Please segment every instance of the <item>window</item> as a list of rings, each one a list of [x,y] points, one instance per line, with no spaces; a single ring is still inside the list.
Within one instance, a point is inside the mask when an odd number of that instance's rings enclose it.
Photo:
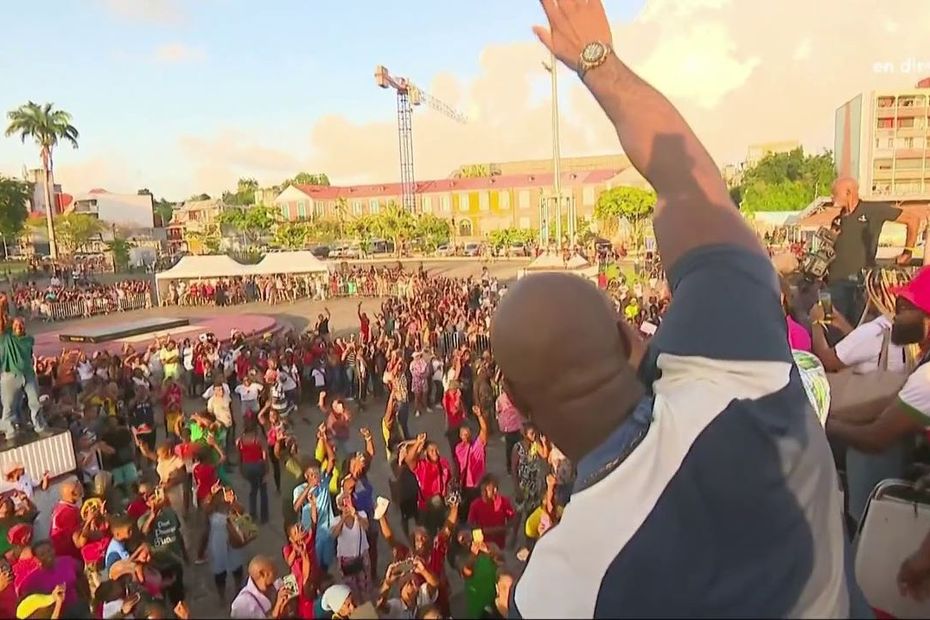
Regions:
[[[458,235],[462,237],[471,237],[473,229],[471,221],[467,219],[462,219],[459,223],[459,230]]]
[[[313,202],[313,212],[314,216],[319,218],[324,216],[324,204],[320,202]]]
[[[531,226],[529,217],[521,217],[519,220],[519,228],[523,230],[531,229],[530,228]]]
[[[530,208],[530,190],[521,190],[519,196],[519,205],[520,209],[526,209]]]
[[[284,219],[288,220],[290,219],[290,215],[289,210],[287,204],[281,204],[279,208],[281,212],[281,214]]]
[[[499,197],[499,208],[502,210],[510,210],[510,191],[502,191],[498,193]]]
[[[307,206],[306,201],[300,200],[297,204],[297,215],[299,219],[305,219],[307,216]]]
[[[459,194],[459,211],[463,212],[467,212],[469,209],[469,198],[468,194],[463,192],[464,193]]]
[[[424,213],[432,213],[432,206],[431,197],[427,196],[423,196],[421,199],[421,208]]]
[[[446,194],[440,197],[440,201],[441,211],[444,213],[451,213],[450,195]]]
[[[377,199],[371,199],[369,202],[369,214],[375,214],[379,213],[380,209],[379,203]]]
[[[354,201],[356,202],[353,202],[353,215],[358,216],[362,215],[363,211],[363,206],[362,202],[358,201]]]
[[[488,191],[480,191],[479,194],[479,209],[485,212],[489,211],[490,207],[490,200]]]
[[[590,186],[584,186],[582,194],[582,201],[584,206],[593,206],[595,202],[595,188]]]

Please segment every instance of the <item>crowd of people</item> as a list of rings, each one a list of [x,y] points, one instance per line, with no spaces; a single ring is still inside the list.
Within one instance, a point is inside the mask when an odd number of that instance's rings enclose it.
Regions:
[[[496,585],[507,548],[527,548],[558,521],[573,482],[573,467],[556,447],[526,420],[501,389],[501,377],[487,341],[492,311],[508,289],[488,274],[463,280],[432,276],[422,271],[390,274],[391,284],[402,283],[400,296],[388,295],[372,317],[358,305],[357,327],[345,336],[336,334],[327,309],[316,317],[308,330],[247,339],[237,332],[222,340],[211,334],[194,341],[162,338],[140,351],[126,345],[119,355],[66,350],[31,367],[7,347],[28,340],[23,319],[8,317],[5,298],[0,309],[6,335],[4,373],[19,379],[4,386],[3,431],[9,440],[48,427],[70,429],[77,452],[79,479],[58,485],[61,498],[51,516],[50,542],[16,539],[6,557],[14,577],[5,587],[7,605],[0,614],[14,615],[16,600],[49,603],[56,595],[46,584],[66,583],[62,614],[153,618],[187,614],[184,573],[189,562],[209,564],[219,598],[229,603],[232,617],[345,617],[353,606],[372,605],[381,617],[450,617],[450,570],[463,578],[468,618],[496,614]],[[270,486],[281,496],[282,530],[288,542],[279,552],[290,572],[282,582],[267,549],[252,549],[259,527],[268,523]],[[30,525],[29,500],[39,487],[16,465],[6,477],[18,490],[15,522]],[[487,445],[493,438],[505,444],[506,470],[516,492],[507,498],[487,462]],[[412,432],[411,417],[442,416],[444,432],[440,438]],[[391,481],[387,488],[373,488],[367,472],[376,460],[387,463]],[[359,427],[356,412],[383,403],[379,429]],[[313,442],[300,441],[298,430],[307,422],[318,428]],[[240,498],[232,489],[237,475],[249,490]],[[379,539],[386,541],[391,556],[378,558]],[[22,401],[21,423],[15,424],[16,394]]]
[[[53,274],[47,284],[40,285],[36,280],[19,283],[13,283],[10,298],[17,312],[35,320],[51,321],[90,317],[94,315],[147,308],[152,306],[151,287],[149,281],[128,279],[107,284],[92,280],[82,279],[73,279]]]
[[[258,302],[275,304],[305,299],[325,300],[332,298],[351,296],[368,297],[404,296],[408,294],[411,286],[411,276],[399,264],[395,267],[355,266],[320,274],[284,274],[210,279],[170,282],[163,303],[167,305],[196,306],[212,305],[221,306]]]

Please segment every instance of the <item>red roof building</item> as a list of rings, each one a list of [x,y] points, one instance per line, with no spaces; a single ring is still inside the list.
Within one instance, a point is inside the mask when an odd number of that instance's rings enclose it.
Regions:
[[[416,182],[416,208],[419,213],[428,213],[451,220],[457,239],[482,238],[493,230],[506,228],[535,229],[540,226],[541,205],[553,196],[553,173],[515,174],[475,178],[454,178]],[[358,216],[377,213],[391,203],[402,204],[402,187],[400,182],[339,187],[335,186],[291,185],[274,198],[274,204],[288,220],[301,220],[335,216],[341,210],[347,211],[346,216]],[[563,201],[563,214],[567,214],[567,202],[573,200],[578,217],[591,218],[599,192],[612,187],[611,183],[623,170],[610,169],[562,173],[561,178]]]

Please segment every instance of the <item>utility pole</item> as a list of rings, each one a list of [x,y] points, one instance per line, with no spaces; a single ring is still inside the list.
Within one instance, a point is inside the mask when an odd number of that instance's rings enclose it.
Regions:
[[[560,145],[559,103],[558,94],[558,80],[557,76],[558,64],[554,52],[550,56],[549,68],[551,76],[552,102],[552,128],[553,150],[553,165],[554,179],[553,188],[555,199],[555,228],[556,246],[560,249],[562,237],[562,203],[561,180]]]

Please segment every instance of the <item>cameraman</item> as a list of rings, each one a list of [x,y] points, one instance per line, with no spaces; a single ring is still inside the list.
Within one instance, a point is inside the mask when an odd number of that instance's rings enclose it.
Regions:
[[[854,325],[858,323],[865,301],[863,293],[862,270],[874,267],[880,234],[886,221],[894,221],[904,224],[907,228],[905,248],[896,261],[900,265],[907,265],[911,261],[920,223],[920,217],[912,211],[896,207],[888,203],[860,201],[858,182],[848,176],[835,180],[832,190],[832,204],[841,211],[833,220],[832,227],[838,234],[834,247],[836,256],[828,268],[827,281],[833,304],[837,311]]]

